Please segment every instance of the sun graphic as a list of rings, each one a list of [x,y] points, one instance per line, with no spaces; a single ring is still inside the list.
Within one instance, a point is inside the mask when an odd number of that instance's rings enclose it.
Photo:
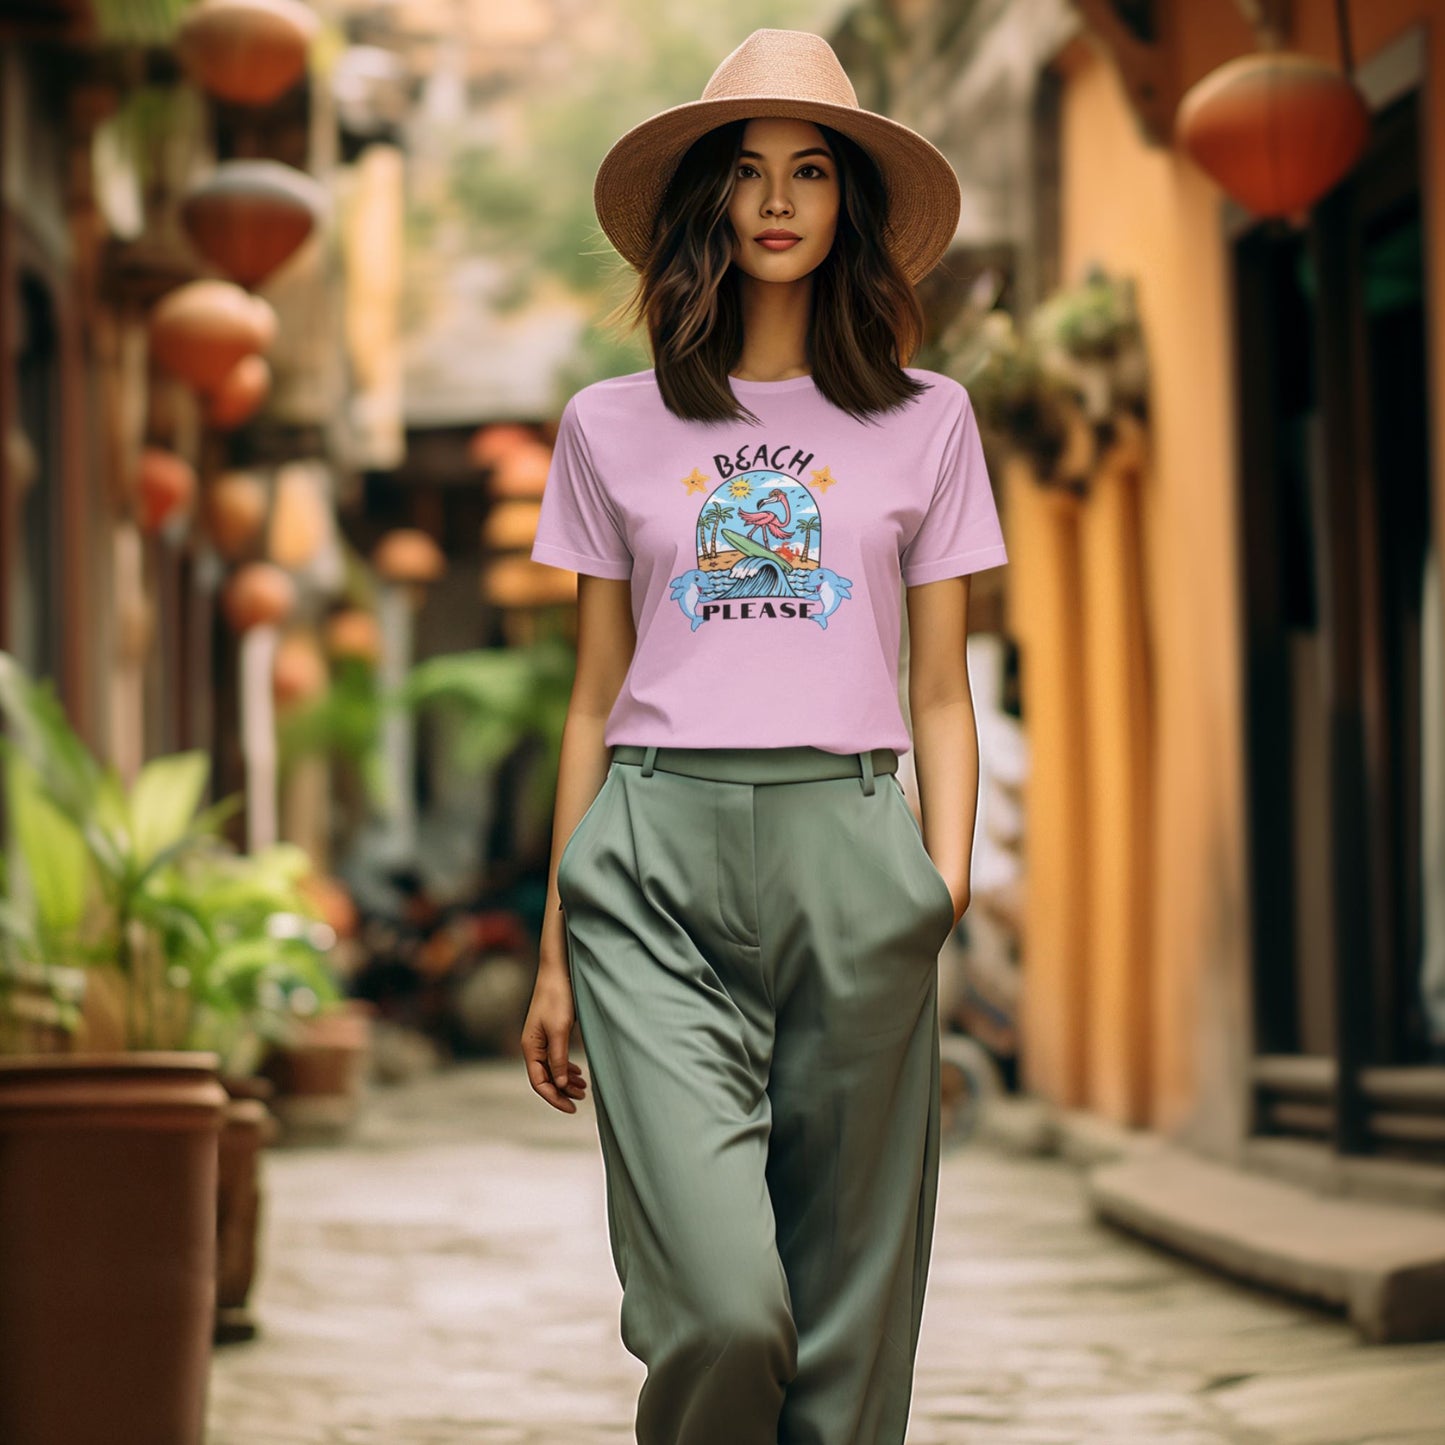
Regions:
[[[744,478],[738,478],[730,484],[729,491],[733,497],[740,498],[748,496],[752,490],[752,484]]]

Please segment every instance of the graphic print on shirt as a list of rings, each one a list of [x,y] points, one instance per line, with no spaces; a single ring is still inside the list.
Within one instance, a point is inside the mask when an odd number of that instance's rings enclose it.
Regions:
[[[851,595],[852,581],[822,565],[822,519],[813,493],[797,479],[772,469],[754,469],[731,476],[710,492],[696,516],[697,566],[671,579],[670,592],[694,630],[710,621],[773,619],[811,620],[826,630],[830,615]]]

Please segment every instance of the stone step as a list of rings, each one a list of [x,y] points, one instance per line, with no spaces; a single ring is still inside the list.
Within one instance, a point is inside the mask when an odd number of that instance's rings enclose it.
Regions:
[[[1279,1180],[1260,1177],[1170,1146],[1095,1166],[1087,1175],[1086,1191],[1095,1215],[1242,1279],[1341,1309],[1367,1340],[1380,1343],[1445,1339],[1445,1214],[1342,1197],[1323,1196]]]

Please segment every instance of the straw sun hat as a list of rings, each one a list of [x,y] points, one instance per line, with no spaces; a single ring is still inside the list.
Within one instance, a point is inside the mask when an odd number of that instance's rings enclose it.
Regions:
[[[665,109],[628,130],[613,144],[600,165],[594,182],[594,203],[600,226],[620,254],[637,269],[644,263],[658,206],[680,159],[691,144],[710,129],[734,119],[780,116],[827,124],[867,149],[883,174],[891,219],[885,243],[912,283],[932,270],[954,237],[961,209],[960,182],[947,158],[920,134],[900,123],[859,106],[856,93],[833,49],[821,36],[801,31],[759,28],[720,63],[699,99]]]

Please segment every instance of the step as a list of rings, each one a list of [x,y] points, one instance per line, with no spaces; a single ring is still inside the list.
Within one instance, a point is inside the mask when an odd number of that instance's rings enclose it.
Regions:
[[[1321,1195],[1277,1179],[1260,1177],[1167,1145],[1140,1155],[1098,1165],[1086,1175],[1087,1196],[1096,1215],[1237,1277],[1341,1309],[1367,1340],[1381,1343],[1445,1339],[1445,1214],[1345,1197]]]

